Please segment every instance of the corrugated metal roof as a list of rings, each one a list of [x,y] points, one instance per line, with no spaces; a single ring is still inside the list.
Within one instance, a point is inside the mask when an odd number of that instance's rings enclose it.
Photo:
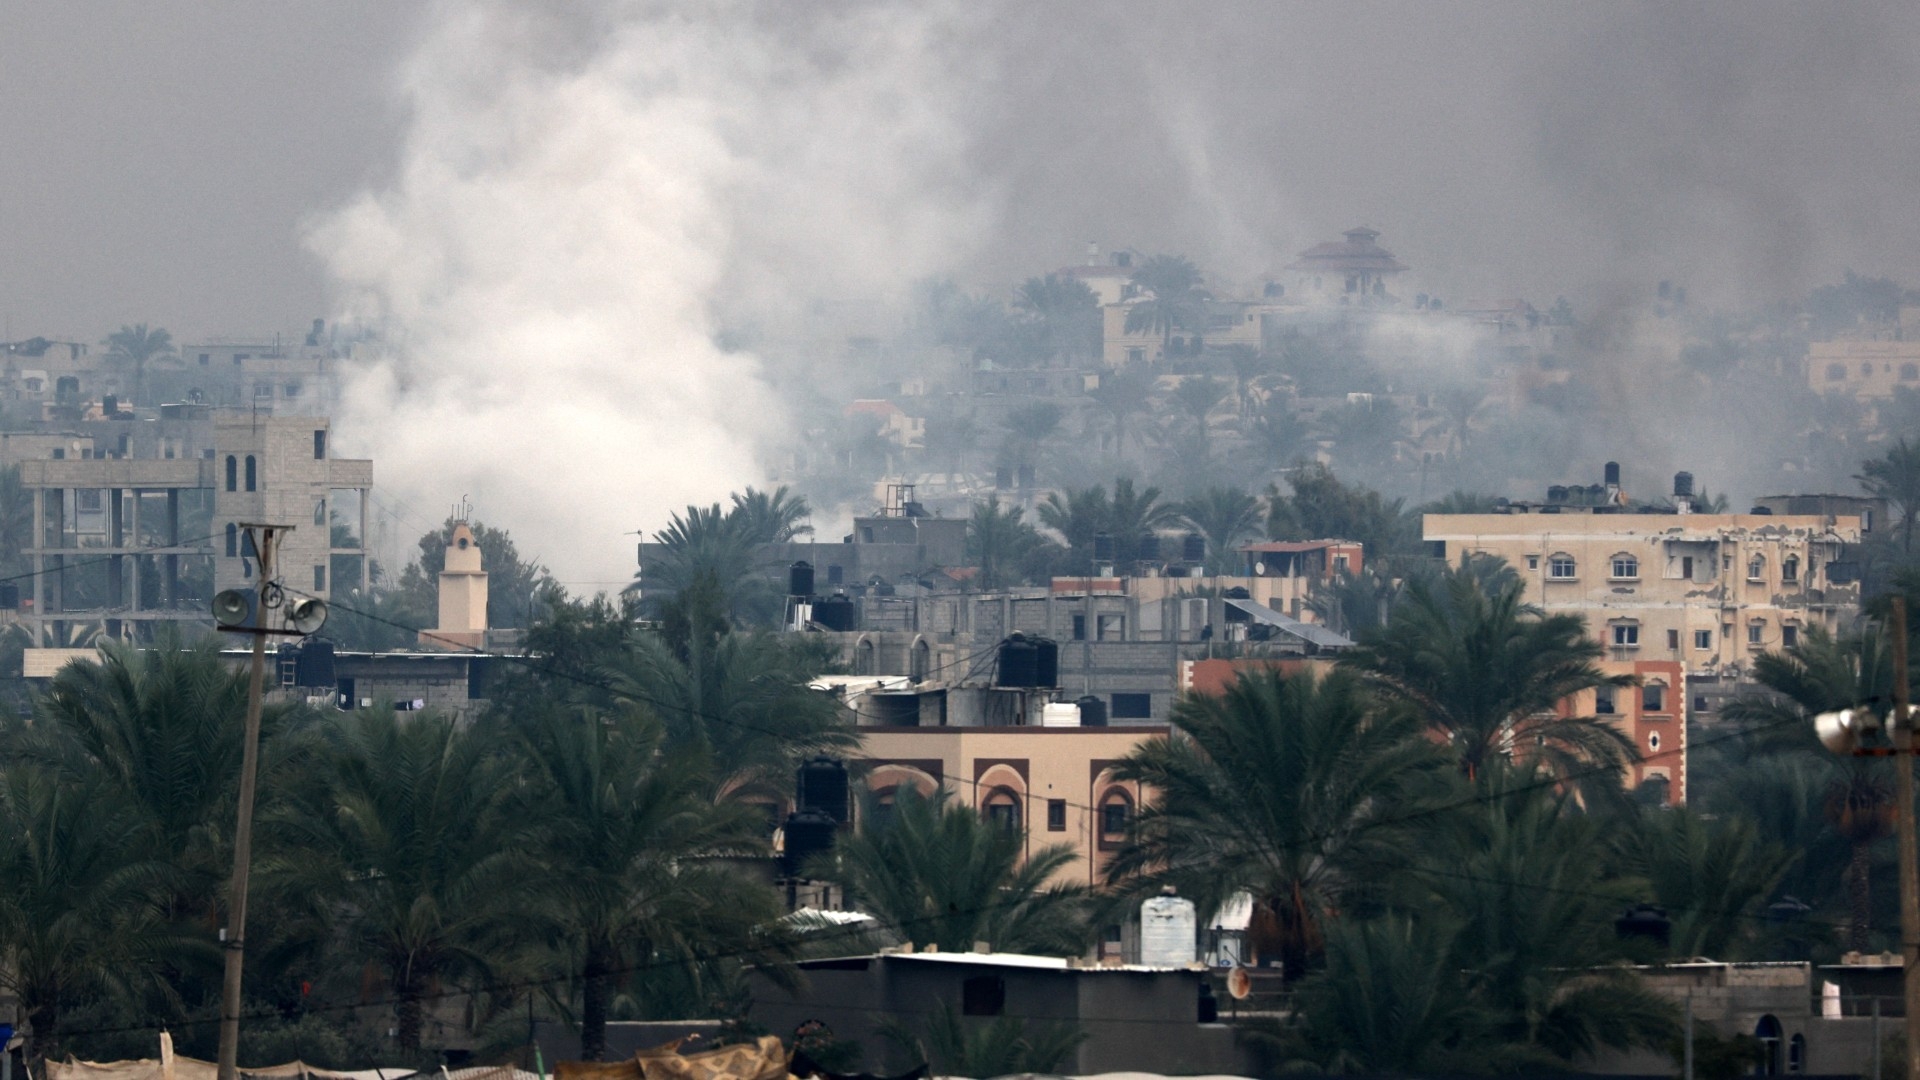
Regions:
[[[1276,628],[1290,635],[1323,648],[1349,648],[1355,644],[1352,640],[1326,627],[1304,622],[1249,600],[1227,599],[1226,604],[1251,616],[1257,621]]]

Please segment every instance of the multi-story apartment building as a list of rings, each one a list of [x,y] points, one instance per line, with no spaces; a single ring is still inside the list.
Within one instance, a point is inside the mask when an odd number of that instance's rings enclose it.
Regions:
[[[39,647],[74,644],[94,631],[146,641],[163,622],[211,623],[208,602],[218,590],[250,586],[258,565],[241,525],[253,522],[296,526],[279,546],[279,576],[290,588],[326,598],[340,572],[364,589],[367,497],[372,485],[371,461],[337,459],[329,453],[329,423],[325,418],[268,416],[248,412],[200,419],[201,431],[182,430],[177,439],[129,441],[126,451],[20,461],[21,483],[33,494],[33,545],[25,551],[35,570],[25,622]]]
[[[1424,517],[1423,533],[1436,555],[1453,562],[1470,553],[1500,556],[1526,581],[1526,599],[1548,611],[1580,614],[1613,662],[1666,659],[1680,663],[1689,676],[1738,676],[1748,672],[1757,655],[1793,646],[1810,626],[1836,631],[1859,612],[1860,588],[1849,548],[1863,539],[1860,513],[1779,514],[1764,506],[1751,513],[1688,513],[1691,477],[1676,478],[1683,489],[1673,508],[1628,505],[1619,493],[1617,467],[1612,465],[1599,505],[1576,505],[1563,499],[1537,503],[1513,503],[1492,514],[1435,514]]]

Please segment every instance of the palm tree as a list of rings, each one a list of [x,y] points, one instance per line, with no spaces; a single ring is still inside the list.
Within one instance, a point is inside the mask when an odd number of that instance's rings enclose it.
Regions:
[[[1670,945],[1672,955],[1738,959],[1735,949],[1753,925],[1757,911],[1798,856],[1784,847],[1764,841],[1754,823],[1743,817],[1706,817],[1688,810],[1660,810],[1641,814],[1636,826],[1615,838],[1620,866],[1650,885],[1652,900],[1674,914]]]
[[[1137,491],[1131,478],[1123,477],[1115,480],[1111,498],[1107,504],[1106,531],[1115,538],[1116,560],[1124,563],[1133,561],[1139,557],[1138,539],[1162,528],[1176,524],[1180,519],[1179,512],[1173,505],[1161,502],[1161,491],[1152,485]]]
[[[171,884],[171,868],[153,856],[147,822],[99,777],[73,781],[29,764],[17,763],[0,774],[0,872],[6,883],[0,902],[0,986],[17,999],[32,1029],[25,1056],[32,1064],[60,1056],[65,1011],[100,993],[126,997],[151,972],[153,952],[166,946],[158,900]]]
[[[1049,402],[1036,402],[1011,411],[1003,419],[1009,433],[1007,451],[1016,465],[1035,466],[1043,444],[1058,431],[1063,417],[1063,412],[1059,405]]]
[[[1659,1046],[1675,1028],[1672,1004],[1643,986],[1628,970],[1607,966],[1622,955],[1611,924],[1626,895],[1605,881],[1605,861],[1594,856],[1602,844],[1603,821],[1578,809],[1574,795],[1543,786],[1534,770],[1494,766],[1483,780],[1488,796],[1477,811],[1463,813],[1427,838],[1423,870],[1438,904],[1462,922],[1454,963],[1468,974],[1467,992],[1491,1012],[1493,1042],[1544,1051],[1561,1067],[1604,1046]]]
[[[129,326],[124,324],[120,330],[109,335],[103,342],[108,346],[107,360],[132,369],[135,376],[135,400],[144,403],[144,380],[147,366],[154,358],[173,353],[174,347],[169,331],[156,327],[151,329],[145,323]]]
[[[516,807],[509,758],[492,753],[489,742],[436,714],[361,710],[318,732],[311,777],[300,805],[286,807],[269,820],[269,854],[259,863],[259,876],[286,894],[310,896],[317,912],[351,911],[336,931],[386,979],[395,1008],[398,1047],[409,1053],[420,1049],[425,1006],[444,982],[467,974],[485,978],[536,912],[535,822]]]
[[[1030,278],[1016,289],[1012,306],[1037,324],[1042,345],[1050,355],[1081,358],[1097,354],[1101,335],[1098,295],[1082,281],[1047,273],[1043,278]]]
[[[140,825],[143,850],[168,868],[167,892],[156,898],[169,919],[206,921],[216,913],[212,905],[231,866],[230,835],[239,775],[247,689],[246,675],[220,658],[218,640],[210,635],[188,647],[164,637],[158,648],[140,650],[116,641],[103,641],[99,662],[69,664],[57,674],[38,703],[35,724],[19,733],[12,748],[19,759],[56,772],[71,783],[94,783],[111,792]],[[270,779],[285,761],[280,736],[296,718],[296,706],[277,702],[262,711],[262,770]]]
[[[1357,672],[1390,701],[1407,708],[1437,734],[1446,738],[1468,777],[1476,776],[1492,759],[1514,753],[1535,759],[1561,777],[1595,766],[1617,770],[1633,757],[1633,745],[1615,728],[1596,718],[1558,715],[1557,708],[1583,690],[1631,684],[1630,677],[1608,677],[1594,665],[1605,653],[1585,632],[1584,620],[1573,614],[1546,614],[1522,601],[1524,584],[1495,559],[1503,575],[1465,558],[1433,581],[1411,580],[1387,624],[1340,658],[1341,665]]]
[[[1145,291],[1146,297],[1129,306],[1125,322],[1126,333],[1161,333],[1163,341],[1163,355],[1171,351],[1171,337],[1175,330],[1199,330],[1204,322],[1204,294],[1200,291],[1201,276],[1194,264],[1182,257],[1162,254],[1147,258],[1133,276],[1133,281]]]
[[[1108,883],[1151,889],[1170,883],[1210,913],[1239,891],[1255,898],[1255,941],[1264,955],[1280,957],[1285,979],[1300,979],[1332,913],[1367,888],[1378,875],[1410,858],[1410,832],[1397,822],[1444,771],[1444,759],[1412,721],[1399,713],[1373,714],[1359,679],[1339,670],[1320,680],[1306,672],[1289,678],[1265,670],[1244,675],[1222,695],[1189,695],[1176,702],[1170,719],[1178,735],[1143,742],[1114,769],[1116,778],[1140,783],[1155,794],[1138,818],[1133,836],[1107,868]]]
[[[1256,379],[1272,370],[1274,362],[1271,356],[1251,346],[1243,344],[1233,344],[1222,350],[1232,376],[1232,389],[1237,411],[1243,420],[1250,414],[1251,401],[1249,397],[1249,390]]]
[[[1104,485],[1087,488],[1067,491],[1064,498],[1057,492],[1050,493],[1036,508],[1041,523],[1061,536],[1075,557],[1076,569],[1086,573],[1091,567],[1094,537],[1107,530],[1112,513]]]
[[[1150,403],[1154,380],[1142,366],[1116,368],[1100,373],[1098,384],[1089,394],[1109,417],[1114,431],[1116,453],[1125,455],[1131,418],[1146,411]]]
[[[705,762],[715,796],[757,794],[785,797],[795,767],[808,756],[845,751],[856,739],[832,700],[807,686],[830,661],[830,648],[801,636],[762,632],[712,632],[711,620],[695,618],[696,627],[680,649],[663,634],[643,631],[632,635],[624,652],[607,660],[615,699],[624,705],[651,710],[664,724],[667,744]]]
[[[863,808],[868,827],[846,840],[813,872],[816,877],[843,885],[860,905],[908,943],[936,946],[942,952],[965,952],[984,940],[992,951],[1075,956],[1090,944],[1092,931],[1083,909],[1087,894],[1083,886],[1051,881],[1078,857],[1068,845],[1043,845],[1027,850],[1027,839],[955,801],[947,788],[926,797],[910,786],[899,788],[891,810],[884,812],[869,798]]]
[[[1920,513],[1920,444],[1911,444],[1903,435],[1883,457],[1863,462],[1859,473],[1854,478],[1868,494],[1884,499],[1901,515],[1904,552],[1911,554],[1915,516]]]
[[[1258,535],[1263,518],[1259,500],[1237,488],[1213,487],[1179,505],[1179,512],[1183,521],[1206,538],[1208,545],[1208,571],[1215,574],[1233,572],[1236,567],[1236,546],[1244,539]]]
[[[1485,390],[1474,382],[1450,384],[1436,395],[1436,402],[1446,421],[1453,455],[1457,459],[1463,455],[1472,436],[1471,422],[1486,400]]]
[[[1840,639],[1813,625],[1796,645],[1781,652],[1764,653],[1754,660],[1753,677],[1768,692],[1744,694],[1727,703],[1721,713],[1726,720],[1745,724],[1756,732],[1755,749],[1761,753],[1800,756],[1827,762],[1830,770],[1822,805],[1829,824],[1849,846],[1851,857],[1844,875],[1850,903],[1848,946],[1858,952],[1870,949],[1873,910],[1871,884],[1875,848],[1893,832],[1895,800],[1886,763],[1870,758],[1831,759],[1818,748],[1808,719],[1815,715],[1890,697],[1893,667],[1882,635],[1872,632]]]
[[[738,876],[716,860],[764,852],[763,816],[745,804],[712,802],[703,763],[683,749],[668,750],[660,722],[638,710],[612,717],[592,708],[548,708],[518,727],[519,740],[533,775],[526,813],[544,825],[548,912],[556,922],[570,976],[582,980],[582,1051],[585,1061],[602,1060],[611,997],[619,974],[644,970],[658,956],[684,957],[771,950],[775,943],[760,930],[779,916],[771,891],[740,887]]]
[[[760,491],[750,486],[743,491],[731,495],[732,506],[727,516],[746,542],[752,544],[786,543],[800,536],[811,535],[814,530],[808,522],[812,512],[805,498],[792,493],[788,485],[781,485],[770,493]]]
[[[1325,1072],[1379,1075],[1464,1072],[1486,1065],[1495,1048],[1488,1046],[1490,1016],[1471,997],[1455,962],[1454,943],[1459,929],[1445,918],[1414,918],[1392,914],[1375,919],[1327,928],[1327,967],[1299,984],[1295,997],[1296,1028],[1281,1037],[1281,1049],[1290,1059],[1306,1059]]]
[[[1184,378],[1173,394],[1173,403],[1193,420],[1195,433],[1203,450],[1208,446],[1208,416],[1223,397],[1223,388],[1219,382],[1209,377],[1199,376]]]
[[[1313,583],[1305,604],[1324,623],[1337,632],[1356,639],[1376,631],[1386,623],[1391,611],[1404,589],[1404,581],[1383,566],[1383,560],[1369,560],[1359,573],[1336,572],[1331,578]]]
[[[1018,507],[1003,509],[995,499],[974,505],[968,524],[967,539],[967,558],[979,568],[978,584],[982,590],[994,590],[1017,578],[1016,570],[1035,550],[1044,546],[1045,542],[1034,528],[1024,520],[1024,511]]]

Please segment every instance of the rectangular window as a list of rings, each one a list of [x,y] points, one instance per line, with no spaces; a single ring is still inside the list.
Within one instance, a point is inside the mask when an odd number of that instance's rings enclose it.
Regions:
[[[1676,650],[1680,648],[1680,631],[1677,629],[1669,629],[1667,632],[1667,649]]]
[[[1612,642],[1615,647],[1637,647],[1639,642],[1638,635],[1640,626],[1636,623],[1627,622],[1612,624]]]
[[[1124,719],[1148,719],[1152,717],[1151,702],[1151,693],[1113,693],[1111,697],[1110,717],[1115,720]]]
[[[1748,643],[1751,645],[1758,645],[1763,644],[1763,639],[1765,624],[1760,622],[1749,623],[1748,632]]]
[[[1556,555],[1551,558],[1549,564],[1549,575],[1550,579],[1569,580],[1576,578],[1576,564],[1574,559],[1567,555]]]
[[[1596,689],[1595,708],[1596,715],[1611,715],[1615,713],[1615,705],[1614,692],[1612,687],[1603,686]]]
[[[1694,558],[1691,556],[1682,556],[1682,578],[1686,580],[1692,580],[1694,573]]]
[[[962,986],[963,1016],[999,1016],[1003,1014],[1005,1002],[1005,985],[1003,979],[997,976],[979,976],[965,979]]]
[[[198,362],[200,366],[208,366],[210,362],[211,354],[203,352],[198,354]]]
[[[1063,832],[1066,828],[1066,799],[1049,799],[1047,806],[1047,830],[1051,832]]]
[[[1086,619],[1084,614],[1076,614],[1072,616],[1071,639],[1075,641],[1086,641]]]
[[[1659,713],[1664,712],[1664,696],[1665,686],[1659,683],[1649,683],[1642,687],[1643,702],[1641,711],[1649,713]]]
[[[1638,562],[1634,557],[1625,555],[1614,556],[1612,563],[1612,577],[1616,579],[1630,580],[1638,578]]]
[[[1539,555],[1529,555],[1526,557],[1527,565],[1528,571],[1537,571],[1539,568]]]
[[[315,430],[313,434],[313,455],[316,460],[326,459],[327,447],[327,432],[323,430]]]
[[[1129,807],[1125,801],[1116,798],[1101,806],[1101,833],[1104,838],[1122,838],[1127,834],[1128,828]]]
[[[1101,614],[1097,616],[1096,635],[1096,641],[1119,641],[1124,639],[1124,614]]]
[[[1712,646],[1712,630],[1695,630],[1694,635],[1694,647],[1699,650],[1710,650]]]
[[[1786,624],[1781,627],[1781,643],[1783,648],[1792,648],[1797,646],[1797,625]]]
[[[313,569],[314,591],[325,591],[327,587],[327,565],[314,565]]]

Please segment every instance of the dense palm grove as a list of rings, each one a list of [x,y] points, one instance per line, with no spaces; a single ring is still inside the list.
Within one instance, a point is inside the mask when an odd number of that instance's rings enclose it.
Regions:
[[[741,1015],[747,966],[782,972],[795,957],[897,942],[1077,955],[1138,901],[1170,884],[1208,909],[1243,891],[1254,899],[1253,944],[1290,987],[1291,1014],[1251,1025],[1275,1066],[1347,1071],[1494,1070],[1563,1065],[1601,1046],[1666,1046],[1677,1019],[1624,965],[1673,957],[1825,959],[1892,941],[1888,767],[1818,753],[1803,721],[1807,713],[1873,696],[1890,675],[1879,637],[1811,635],[1758,672],[1770,688],[1730,709],[1742,726],[1696,737],[1692,807],[1671,810],[1620,786],[1630,747],[1594,719],[1544,717],[1550,703],[1605,681],[1580,621],[1529,609],[1510,569],[1485,559],[1383,575],[1371,604],[1340,597],[1363,644],[1326,676],[1250,675],[1222,696],[1183,699],[1170,737],[1144,742],[1121,769],[1157,792],[1097,891],[1048,881],[1072,855],[993,829],[956,797],[907,798],[811,872],[840,884],[878,923],[860,934],[783,922],[781,898],[749,869],[768,854],[768,813],[805,755],[848,752],[855,740],[835,707],[805,684],[831,664],[815,644],[751,625],[751,575],[717,576],[735,531],[754,540],[795,528],[793,499],[749,494],[705,524],[684,522],[679,590],[654,620],[613,604],[549,598],[523,663],[474,722],[378,709],[339,714],[283,703],[267,710],[244,1063],[300,1058],[328,1065],[429,1059],[450,1025],[472,1029],[484,1056],[515,1053],[530,1013],[580,1024],[587,1055],[599,1056],[609,1018]],[[100,664],[68,667],[4,734],[0,915],[6,981],[32,1024],[31,1055],[140,1056],[167,1026],[185,1052],[210,1055],[245,682],[202,642],[140,652],[109,645]],[[1078,1036],[1005,1024],[977,1034],[937,1017],[899,1042],[948,1068],[1047,1067]],[[1670,947],[1617,936],[1614,918],[1641,902],[1660,903],[1674,920]],[[1153,496],[1121,487],[1105,504],[1138,507]],[[1271,519],[1322,512],[1298,501],[1268,508]]]

